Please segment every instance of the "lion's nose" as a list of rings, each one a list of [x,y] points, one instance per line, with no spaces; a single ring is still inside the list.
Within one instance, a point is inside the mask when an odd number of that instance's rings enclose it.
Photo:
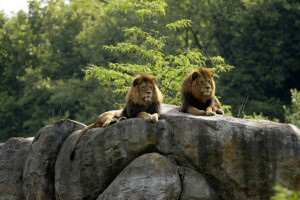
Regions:
[[[151,94],[151,91],[148,91],[145,93],[150,94]]]
[[[208,90],[211,88],[208,86],[204,87]]]

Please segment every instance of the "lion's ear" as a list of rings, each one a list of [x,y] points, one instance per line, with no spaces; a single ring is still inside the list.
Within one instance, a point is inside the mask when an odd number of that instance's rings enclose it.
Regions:
[[[199,72],[195,71],[192,75],[192,80],[194,80],[200,75]]]
[[[138,85],[139,79],[140,78],[135,78],[132,83],[133,87],[134,86]]]

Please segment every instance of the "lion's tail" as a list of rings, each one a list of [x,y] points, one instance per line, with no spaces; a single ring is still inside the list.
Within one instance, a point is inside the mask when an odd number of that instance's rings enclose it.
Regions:
[[[75,148],[81,136],[88,130],[96,127],[96,124],[94,123],[90,125],[81,130],[80,132],[77,136],[74,142],[73,143],[72,147],[72,151],[70,155],[70,160],[74,160],[75,156]]]

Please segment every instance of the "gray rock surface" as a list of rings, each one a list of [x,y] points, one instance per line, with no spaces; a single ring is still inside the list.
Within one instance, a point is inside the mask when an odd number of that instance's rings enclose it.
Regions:
[[[233,118],[228,116],[196,116],[180,113],[177,108],[170,106],[164,106],[162,119],[156,123],[147,122],[141,119],[130,119],[122,121],[107,128],[97,128],[87,131],[80,140],[76,148],[76,156],[73,162],[68,160],[72,142],[78,132],[73,133],[64,143],[58,156],[55,168],[55,186],[57,199],[95,199],[104,192],[114,179],[136,158],[143,154],[155,152],[173,158],[177,165],[193,169],[202,175],[209,188],[213,189],[220,199],[268,199],[273,192],[273,186],[277,184],[295,189],[299,186],[300,174],[299,166],[300,154],[299,129],[291,125],[261,120],[250,120]],[[199,179],[190,181],[201,181]],[[180,196],[184,197],[184,193]]]
[[[28,152],[33,139],[34,138],[11,138],[0,146],[0,200],[19,200],[24,198],[23,191],[23,168],[26,156]]]
[[[300,130],[294,126],[262,120],[253,120],[239,119],[228,116],[195,116],[178,112],[178,108],[164,104],[162,116],[158,123],[147,122],[142,119],[128,119],[112,125],[106,128],[95,128],[88,131],[81,137],[75,149],[76,153],[73,161],[69,159],[74,139],[84,125],[70,120],[64,120],[41,129],[29,148],[30,142],[14,141],[20,139],[13,139],[0,146],[0,199],[45,199],[75,200],[84,199],[90,200],[103,199],[112,199],[129,195],[133,199],[140,199],[141,194],[148,195],[146,199],[188,199],[261,200],[268,199],[273,193],[273,185],[280,185],[293,189],[300,189]],[[13,192],[3,192],[6,186],[11,184]],[[12,176],[4,176],[8,172]]]
[[[55,186],[57,199],[65,200],[66,199],[96,199],[108,186],[126,166],[139,156],[149,152],[156,152],[155,145],[157,141],[153,134],[149,133],[147,129],[156,124],[151,124],[148,127],[146,120],[135,119],[131,120],[125,121],[117,126],[112,125],[107,128],[95,128],[88,131],[81,137],[75,149],[76,151],[74,160],[70,162],[70,155],[73,142],[79,131],[75,132],[66,140],[62,146],[55,165]]]
[[[180,198],[182,200],[217,200],[219,199],[217,195],[201,174],[194,170],[190,168],[184,167],[179,167],[179,172],[182,178],[182,190]]]
[[[61,120],[53,124],[45,127],[40,130],[37,135],[33,141],[28,153],[27,160],[26,158],[25,165],[23,175],[24,178],[23,183],[24,195],[27,200],[39,199],[40,200],[51,200],[55,199],[54,180],[55,172],[54,174],[54,169],[56,158],[62,144],[69,134],[77,130],[81,129],[86,126],[82,124],[71,120]]]
[[[178,199],[180,194],[181,188],[181,184],[179,175],[176,167],[165,157],[159,154],[155,153],[151,153],[140,156],[136,159],[127,166],[108,187],[96,200],[126,200],[130,199],[165,200]]]

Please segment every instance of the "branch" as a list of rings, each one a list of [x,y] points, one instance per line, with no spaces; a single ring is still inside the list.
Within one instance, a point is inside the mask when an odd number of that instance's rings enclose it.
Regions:
[[[197,33],[199,32],[195,32],[191,27],[190,29],[193,35],[195,42],[196,46],[200,49],[198,50],[203,50],[203,48],[199,41],[199,40],[197,36]]]

